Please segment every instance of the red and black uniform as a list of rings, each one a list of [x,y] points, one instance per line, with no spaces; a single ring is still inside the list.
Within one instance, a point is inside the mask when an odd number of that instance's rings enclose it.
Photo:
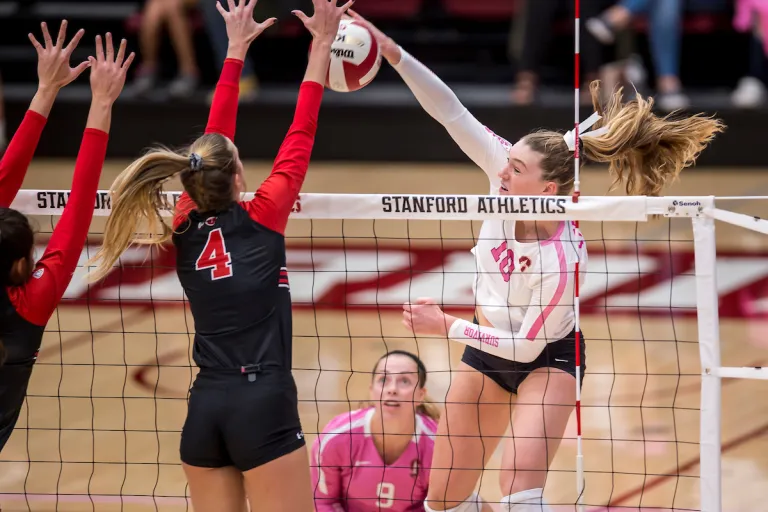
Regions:
[[[284,231],[308,169],[323,91],[321,84],[305,82],[301,85],[294,120],[276,158],[271,174],[258,189],[252,201],[231,203],[226,210],[200,212],[186,193],[180,198],[174,220],[175,234],[173,240],[177,250],[177,273],[188,298],[195,323],[193,357],[200,370],[191,391],[187,418],[181,436],[181,460],[190,465],[204,467],[235,466],[244,472],[294,451],[305,444],[298,413],[297,390],[292,374],[292,343],[291,300],[287,273]],[[217,87],[206,132],[217,132],[233,140],[236,122],[238,87],[243,62],[227,59]]]
[[[7,353],[5,364],[0,367],[0,452],[9,438],[18,418],[41,343],[44,329],[70,282],[83,248],[94,211],[94,203],[108,143],[108,134],[100,130],[86,129],[82,141],[76,163],[70,197],[60,220],[56,226],[43,256],[37,263],[30,279],[22,286],[3,287],[0,291],[0,335]],[[35,112],[29,111],[13,138],[0,165],[0,207],[9,207],[22,183],[46,120]]]

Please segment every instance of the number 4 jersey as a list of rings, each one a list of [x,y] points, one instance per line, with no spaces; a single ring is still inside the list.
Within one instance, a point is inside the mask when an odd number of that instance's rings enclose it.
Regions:
[[[188,299],[195,322],[194,360],[201,369],[218,369],[239,370],[244,366],[262,364],[291,369],[291,302],[286,268],[285,241],[282,234],[266,227],[254,219],[254,212],[249,211],[252,203],[233,203],[228,210],[209,214],[191,211],[186,219],[177,226],[173,241],[177,251],[177,273]]]

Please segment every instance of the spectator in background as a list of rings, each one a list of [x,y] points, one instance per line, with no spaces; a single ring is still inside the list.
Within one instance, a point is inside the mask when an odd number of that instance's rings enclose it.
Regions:
[[[768,3],[764,0],[736,0],[736,6],[734,26],[738,32],[751,32],[750,57],[750,67],[747,75],[740,80],[738,85],[732,96],[733,105],[742,108],[752,108],[762,105],[768,95],[766,91],[766,83],[768,83]]]
[[[201,9],[218,68],[222,68],[227,54],[228,40],[225,21],[216,9],[216,1],[222,1],[225,6],[227,0],[203,0],[201,4]],[[258,79],[250,58],[246,57],[244,64],[239,86],[239,97],[241,101],[249,101],[255,99],[258,93]],[[267,19],[278,16],[266,12],[270,7],[264,8],[265,5],[269,6],[270,2],[262,0],[256,6],[254,10],[255,19]],[[209,102],[213,98],[213,90],[209,96]]]
[[[661,109],[669,111],[687,108],[690,100],[684,93],[680,78],[680,65],[683,5],[681,0],[621,0],[597,17],[587,18],[586,29],[599,40],[605,44],[613,44],[617,32],[625,30],[637,15],[647,13],[649,17],[649,24],[651,52],[656,72],[657,103]]]
[[[163,24],[167,24],[173,47],[176,53],[179,65],[178,74],[169,87],[169,94],[176,99],[190,96],[196,90],[199,80],[199,70],[193,44],[191,29],[186,10],[197,5],[197,0],[147,0],[143,10],[139,37],[140,47],[141,63],[130,89],[133,95],[143,95],[156,88],[160,72],[159,55],[161,29]],[[204,0],[204,4],[210,3]]]
[[[573,0],[526,0],[521,3],[523,36],[520,60],[520,67],[513,92],[513,101],[518,104],[529,104],[534,101],[539,83],[541,66],[546,52],[553,39],[553,28],[558,13],[568,5],[572,8]],[[598,77],[601,67],[613,59],[593,36],[586,31],[581,34],[581,46],[580,51],[583,76],[582,103],[591,104],[588,84]],[[581,5],[581,16],[585,18],[598,15],[601,11],[609,7],[616,0],[584,0]]]

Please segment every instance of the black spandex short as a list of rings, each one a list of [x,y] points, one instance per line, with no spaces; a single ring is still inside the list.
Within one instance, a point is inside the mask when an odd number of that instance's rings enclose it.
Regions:
[[[462,361],[491,379],[508,392],[516,394],[519,386],[532,371],[541,368],[555,368],[576,376],[575,365],[575,330],[565,337],[557,341],[548,343],[542,353],[532,363],[521,363],[502,358],[467,346],[462,357]],[[586,369],[586,359],[584,336],[580,336],[581,370],[581,381],[583,382]],[[476,317],[473,322],[477,323]]]
[[[244,375],[236,373],[222,373],[204,370],[199,373],[190,392],[187,417],[181,434],[180,455],[182,462],[192,466],[212,468],[234,466],[244,472],[288,454],[306,445],[298,413],[297,387],[290,372],[281,369],[273,372],[266,371],[256,374],[252,382]]]

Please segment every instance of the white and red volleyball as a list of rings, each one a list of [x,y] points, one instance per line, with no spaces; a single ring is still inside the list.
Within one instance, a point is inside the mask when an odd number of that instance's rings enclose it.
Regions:
[[[329,89],[338,92],[350,92],[359,90],[369,84],[376,76],[381,66],[381,49],[370,31],[363,25],[353,20],[340,20],[338,33],[331,49],[331,59],[326,84]]]

